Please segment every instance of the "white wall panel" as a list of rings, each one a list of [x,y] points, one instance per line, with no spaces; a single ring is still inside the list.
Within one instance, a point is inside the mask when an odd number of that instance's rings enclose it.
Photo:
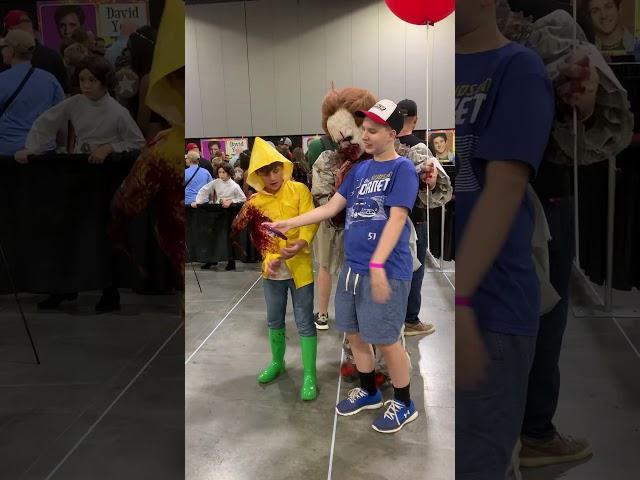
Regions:
[[[301,132],[301,76],[299,58],[299,30],[297,4],[296,0],[271,0],[272,11],[276,13],[272,22],[274,37],[275,91],[276,120],[275,133]]]
[[[185,98],[186,120],[185,130],[188,137],[200,137],[204,136],[202,121],[202,107],[200,89],[199,73],[198,50],[196,30],[198,23],[196,19],[197,9],[194,7],[189,7],[186,12],[185,45]]]
[[[300,0],[298,14],[298,19],[300,26],[299,39],[300,61],[301,97],[300,103],[302,123],[300,132],[286,132],[291,133],[309,134],[322,132],[320,105],[330,85],[326,82],[326,54],[324,16],[325,3],[314,0]]]
[[[222,68],[224,80],[224,87],[227,127],[226,135],[235,136],[245,135],[252,131],[251,120],[251,108],[249,84],[249,77],[245,23],[244,2],[221,4],[216,17],[220,25],[222,44]]]
[[[227,135],[226,96],[222,66],[223,53],[222,34],[219,24],[219,9],[211,9],[204,5],[197,8],[196,40],[198,48],[198,63],[200,90],[202,109],[203,128],[205,136],[220,135]]]
[[[428,61],[427,34],[427,27],[423,26],[407,25],[406,32],[406,48],[404,51],[406,58],[406,90],[403,98],[408,98],[413,100],[417,103],[418,109],[418,120],[417,129],[425,129],[427,124],[427,102],[426,93]],[[433,27],[429,33],[433,36]]]
[[[351,21],[351,39],[353,56],[352,69],[353,86],[364,88],[368,89],[377,96],[379,89],[378,79],[379,75],[378,33],[378,4],[369,0],[355,0],[349,3],[352,4]]]
[[[353,86],[352,71],[353,56],[351,31],[351,13],[350,2],[342,0],[326,0],[324,13],[325,37],[326,85],[334,84],[336,88],[341,88]]]
[[[433,56],[429,64],[433,66],[432,89],[430,93],[430,99],[432,114],[430,128],[455,128],[455,122],[454,112],[455,98],[455,13],[435,25],[432,37],[434,42]]]
[[[253,135],[275,135],[279,134],[276,124],[276,101],[274,49],[274,27],[272,23],[274,16],[280,12],[273,12],[272,1],[266,1],[246,2],[247,16],[248,58],[251,87],[251,105],[253,124]],[[215,4],[210,7],[215,9]]]
[[[394,99],[411,98],[418,102],[420,130],[427,126],[426,111],[430,113],[429,128],[452,128],[454,124],[454,15],[430,28],[429,38],[431,46],[427,46],[426,27],[405,24],[389,11],[383,0],[261,0],[254,2],[187,6],[187,132],[188,136],[308,134],[321,131],[321,103],[333,80],[336,87],[359,86],[371,90],[376,96]],[[427,65],[431,64],[429,110],[426,106]]]
[[[405,50],[406,40],[405,36],[406,24],[392,13],[383,1],[378,4],[379,26],[379,32],[377,42],[379,46],[379,86],[378,97],[399,101],[405,97],[406,80],[405,69]]]

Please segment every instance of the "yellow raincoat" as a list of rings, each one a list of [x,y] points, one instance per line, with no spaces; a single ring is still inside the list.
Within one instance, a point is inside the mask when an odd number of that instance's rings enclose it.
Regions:
[[[315,208],[311,194],[306,185],[291,180],[293,169],[293,164],[262,139],[257,137],[255,141],[250,161],[247,179],[248,184],[258,192],[248,202],[273,221],[285,220],[305,213]],[[286,235],[289,240],[301,239],[307,241],[307,246],[285,262],[293,278],[296,288],[301,288],[313,282],[313,273],[311,251],[310,247],[317,230],[318,225],[311,225],[289,230]],[[260,168],[275,162],[281,162],[284,166],[284,181],[280,189],[274,194],[269,193],[264,190],[264,184],[261,178],[256,172]],[[263,276],[268,279],[268,264],[272,261],[281,257],[280,253],[268,253],[263,260],[262,268]],[[278,238],[280,248],[286,247],[287,242]]]

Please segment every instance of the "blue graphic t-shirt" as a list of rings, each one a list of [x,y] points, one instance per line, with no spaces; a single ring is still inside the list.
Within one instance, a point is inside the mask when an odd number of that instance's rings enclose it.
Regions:
[[[346,261],[355,273],[369,275],[369,264],[390,214],[391,207],[404,207],[410,211],[413,207],[418,191],[418,177],[412,162],[403,156],[393,160],[381,162],[373,160],[366,160],[354,166],[337,191],[347,200],[344,244]],[[409,248],[410,229],[407,222],[394,249],[384,265],[388,278],[403,280],[412,280],[412,257]]]
[[[543,153],[548,142],[554,114],[554,100],[552,86],[542,61],[536,53],[516,43],[510,43],[500,48],[480,53],[456,55],[456,139],[457,171],[455,187],[456,195],[456,243],[463,237],[467,222],[484,186],[487,161],[520,161],[529,165],[533,178],[542,160]],[[539,284],[533,264],[531,243],[534,226],[533,206],[529,197],[526,193],[505,243],[473,298],[474,309],[481,328],[501,333],[532,336],[537,335],[540,299]]]

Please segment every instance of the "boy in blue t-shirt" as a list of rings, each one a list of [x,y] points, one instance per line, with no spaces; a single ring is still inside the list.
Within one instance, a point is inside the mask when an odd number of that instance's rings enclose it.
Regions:
[[[418,189],[418,177],[413,163],[406,158],[399,156],[394,147],[396,136],[403,126],[403,116],[395,103],[389,100],[381,100],[368,111],[356,113],[364,118],[362,126],[365,151],[374,158],[356,164],[328,203],[303,215],[269,225],[284,232],[292,228],[319,222],[333,217],[346,208],[345,238],[345,263],[338,280],[335,301],[337,329],[345,332],[352,350],[362,386],[350,391],[347,398],[336,405],[337,414],[349,416],[367,409],[376,409],[383,406],[381,394],[375,383],[374,358],[372,344],[382,351],[394,389],[394,399],[384,402],[389,408],[371,424],[375,430],[384,433],[398,432],[406,423],[417,419],[418,413],[410,395],[408,358],[399,340],[404,322],[412,274],[412,258],[409,248],[410,229],[407,217],[414,204]]]
[[[552,86],[540,57],[534,52],[518,44],[509,42],[499,31],[496,22],[496,1],[465,0],[457,2],[456,21],[456,136],[457,163],[456,190],[456,396],[456,475],[464,478],[485,479],[504,478],[522,426],[529,371],[535,350],[540,298],[539,283],[533,264],[531,243],[534,226],[534,209],[526,190],[530,180],[537,172],[550,134],[554,113],[554,102]]]

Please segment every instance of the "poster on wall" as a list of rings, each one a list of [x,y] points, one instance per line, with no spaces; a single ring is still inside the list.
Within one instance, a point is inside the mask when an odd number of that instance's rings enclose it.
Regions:
[[[63,39],[68,39],[74,30],[82,27],[93,32],[97,32],[96,4],[89,2],[76,2],[72,3],[59,1],[47,1],[45,2],[38,2],[37,6],[38,10],[38,18],[42,42],[46,46],[58,52]]]
[[[243,151],[248,149],[248,138],[229,138],[225,139],[226,145],[225,143],[226,149],[225,151],[229,157],[233,156],[238,155]]]
[[[202,157],[210,160],[214,156],[216,151],[219,150],[226,153],[225,147],[226,143],[224,139],[218,138],[207,138],[205,139],[201,139],[200,144],[201,144],[200,148]]]
[[[453,163],[455,154],[455,129],[448,129],[444,130],[433,130],[429,131],[428,140],[428,147],[441,163]]]
[[[633,55],[635,50],[636,38],[640,37],[637,17],[640,6],[640,0],[579,0],[580,15],[592,31],[594,36],[596,45],[604,55],[611,57]]]
[[[73,31],[81,27],[105,39],[107,44],[120,35],[121,25],[125,22],[132,23],[137,27],[149,25],[149,9],[147,0],[97,0],[91,1],[73,0],[49,0],[37,2],[38,19],[43,44],[52,49],[59,52],[63,40],[69,38]]]
[[[202,157],[211,160],[217,150],[219,150],[225,154],[228,160],[237,155],[248,148],[248,138],[207,138],[200,140],[200,148]]]
[[[302,136],[302,144],[303,152],[306,154],[308,150],[310,142],[316,139],[320,139],[320,135],[318,134],[314,134],[316,135],[310,135]]]
[[[149,24],[148,15],[148,7],[146,2],[139,2],[125,3],[121,2],[117,3],[101,3],[98,7],[98,35],[104,37],[116,37],[120,35],[120,28],[123,22],[129,22],[134,24],[139,27]]]

